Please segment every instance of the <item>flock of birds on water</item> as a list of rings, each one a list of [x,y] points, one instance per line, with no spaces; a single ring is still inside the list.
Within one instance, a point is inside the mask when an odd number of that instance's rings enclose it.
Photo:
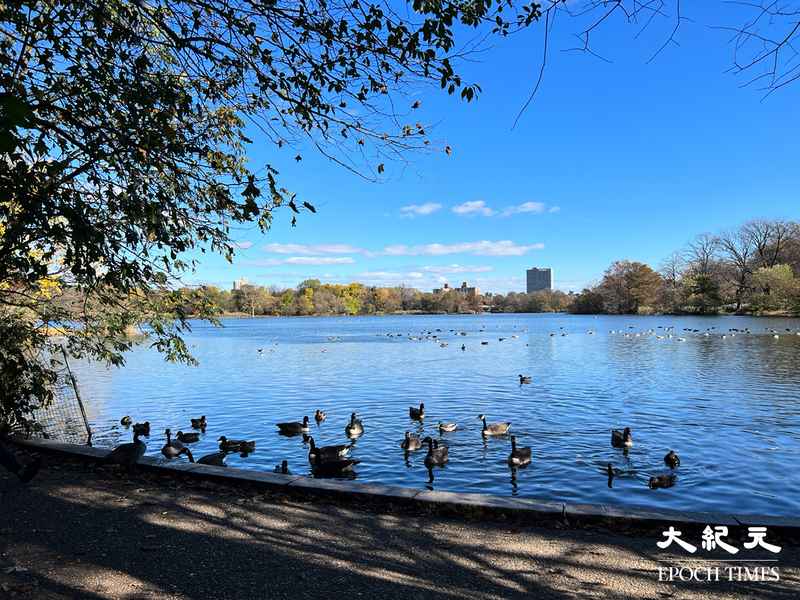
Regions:
[[[362,461],[349,457],[355,440],[364,434],[365,429],[362,421],[354,411],[343,430],[349,443],[335,445],[317,446],[310,432],[308,415],[301,421],[276,423],[277,433],[286,436],[302,436],[303,444],[308,446],[308,459],[313,477],[353,477],[353,468]],[[205,416],[190,419],[191,432],[179,430],[173,438],[171,429],[164,430],[165,440],[160,453],[168,460],[176,459],[183,455],[192,463],[224,467],[227,455],[234,453],[244,457],[255,451],[255,441],[228,438],[222,434],[218,439],[218,451],[195,459],[189,446],[199,441],[201,433],[205,434],[208,424]],[[150,436],[150,422],[134,423],[130,416],[124,416],[120,422],[125,428],[132,428],[134,442],[122,444],[114,448],[104,462],[125,466],[130,470],[144,455],[148,446],[139,438]],[[487,422],[486,416],[482,414],[477,417],[482,422],[481,435],[483,439],[505,437],[511,443],[507,461],[514,479],[517,468],[525,468],[533,461],[532,447],[518,446],[516,437],[510,434],[511,422]],[[426,449],[424,463],[433,482],[433,467],[443,467],[450,459],[448,445],[429,436],[422,438],[407,430],[399,445],[407,460],[410,453]],[[753,334],[749,328],[731,328],[725,333],[720,333],[715,326],[706,329],[684,328],[680,336],[671,325],[636,332],[632,325],[626,329],[610,330],[608,335],[621,335],[627,338],[651,336],[660,339],[686,340],[685,335],[698,334],[705,337],[718,336],[722,338]],[[669,450],[662,460],[671,472],[650,477],[647,484],[650,489],[672,488],[676,481],[676,471],[682,462],[675,450]],[[611,429],[611,447],[623,450],[625,456],[633,445],[631,428]],[[440,338],[441,328],[407,336],[411,341],[432,340],[445,347],[449,344]],[[417,406],[410,406],[408,413],[412,421],[423,422],[426,416],[424,402]],[[441,437],[460,429],[459,424],[439,422],[437,428]],[[625,473],[608,462],[606,469],[609,487],[613,486],[614,478]],[[277,473],[290,474],[288,461],[284,460],[273,469]],[[314,419],[318,425],[327,419],[327,414],[319,409],[314,412]],[[532,376],[519,374],[518,379],[521,386],[533,383]],[[764,329],[776,339],[780,337],[778,330],[768,327]],[[800,336],[800,330],[785,328],[786,333]],[[550,333],[550,338],[559,335],[565,337],[569,334],[561,329],[560,333]],[[328,342],[342,341],[339,336],[328,336]],[[468,333],[450,329],[450,333],[463,336]],[[386,333],[387,337],[407,337],[402,334]],[[593,336],[596,331],[590,330],[586,333]],[[466,350],[466,344],[461,344],[461,350]],[[265,349],[259,348],[257,353],[262,354]],[[487,345],[489,341],[481,341],[481,345]],[[506,337],[499,337],[498,341],[504,341]],[[516,333],[511,338],[519,338]]]

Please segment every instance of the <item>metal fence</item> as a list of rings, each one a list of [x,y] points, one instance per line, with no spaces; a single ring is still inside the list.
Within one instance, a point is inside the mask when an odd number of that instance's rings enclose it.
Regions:
[[[77,381],[70,368],[66,352],[62,349],[59,362],[62,363],[58,373],[58,378],[53,390],[53,400],[49,406],[34,411],[33,416],[36,423],[40,426],[41,430],[32,435],[37,437],[75,444],[92,446],[92,434],[81,398]]]

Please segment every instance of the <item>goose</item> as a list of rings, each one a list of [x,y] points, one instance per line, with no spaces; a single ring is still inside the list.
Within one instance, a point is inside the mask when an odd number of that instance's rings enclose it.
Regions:
[[[443,433],[446,432],[452,432],[456,431],[457,427],[457,423],[445,423],[439,422],[438,427],[439,431]]]
[[[225,464],[225,459],[228,453],[221,451],[202,456],[197,462],[199,464],[224,467],[228,465]]]
[[[309,421],[308,416],[305,415],[302,422],[289,422],[276,424],[280,433],[293,435],[310,431],[309,430]]]
[[[424,403],[420,403],[419,408],[409,407],[409,415],[411,419],[416,420],[422,420],[425,416]]]
[[[611,441],[612,447],[619,448],[628,448],[633,446],[632,434],[630,428],[627,427],[623,430],[612,430]]]
[[[428,452],[425,458],[425,465],[429,468],[433,466],[442,466],[449,460],[449,450],[447,446],[443,445],[434,445],[434,440],[428,436],[422,442],[428,444]]]
[[[288,474],[286,475],[291,474],[288,467],[288,462],[287,460],[283,460],[281,464],[275,466],[274,471],[275,473]]]
[[[477,418],[483,421],[482,435],[486,436],[505,435],[509,430],[512,422],[502,422],[487,424],[485,415],[481,414]]]
[[[520,385],[525,384],[531,384],[533,379],[529,376],[525,376],[521,374],[519,374],[519,381]]]
[[[130,469],[145,454],[146,448],[146,444],[138,438],[143,434],[134,431],[133,436],[133,442],[119,445],[115,448],[105,457],[104,462],[111,464],[116,464],[128,467]]]
[[[167,440],[165,444],[161,449],[161,453],[168,459],[176,458],[184,447],[180,441],[171,439],[171,430],[166,428],[165,433]]]
[[[364,430],[362,422],[356,417],[356,413],[354,411],[351,415],[351,419],[349,424],[345,428],[345,432],[348,437],[357,437],[363,434]]]
[[[671,469],[676,469],[680,464],[680,459],[678,455],[673,451],[675,450],[670,450],[664,457],[664,463]]]
[[[125,427],[129,427],[133,422],[132,418],[130,416],[126,415],[127,416],[123,416],[119,423]]]
[[[220,436],[218,439],[220,451],[237,452],[247,452],[255,450],[255,441],[233,440],[226,439],[226,436]]]
[[[190,418],[191,427],[195,429],[205,429],[207,425],[206,417],[203,415],[198,419],[194,418]]]
[[[177,440],[183,443],[193,443],[198,442],[200,438],[200,434],[195,432],[185,433],[179,430],[176,436]]]
[[[316,459],[312,464],[312,472],[315,477],[334,477],[347,475],[351,473],[354,466],[360,464],[360,461],[356,459],[346,459],[345,458],[327,461]]]
[[[532,452],[530,447],[517,447],[515,436],[511,436],[511,441],[512,449],[508,459],[508,463],[516,466],[525,465],[531,462],[532,456]]]
[[[319,458],[323,461],[345,457],[350,451],[353,445],[353,444],[347,444],[323,446],[316,446],[313,436],[307,439],[310,448],[309,453],[309,462],[313,462]]]
[[[662,489],[671,487],[674,485],[676,478],[674,474],[667,475],[660,475],[649,478],[648,487],[651,489]]]
[[[406,430],[404,440],[400,444],[401,448],[408,452],[419,450],[422,446],[422,443],[418,436],[412,434]]]
[[[316,409],[314,417],[316,422],[318,423],[323,421],[327,418],[327,414],[323,411]]]
[[[149,437],[150,433],[150,425],[149,421],[142,423],[137,423],[133,424],[132,429],[133,432],[144,436]]]

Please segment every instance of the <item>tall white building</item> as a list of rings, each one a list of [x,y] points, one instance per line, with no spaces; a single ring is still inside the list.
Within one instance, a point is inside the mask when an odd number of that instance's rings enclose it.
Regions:
[[[249,281],[245,278],[239,278],[233,282],[233,290],[240,290],[243,286],[248,285]]]

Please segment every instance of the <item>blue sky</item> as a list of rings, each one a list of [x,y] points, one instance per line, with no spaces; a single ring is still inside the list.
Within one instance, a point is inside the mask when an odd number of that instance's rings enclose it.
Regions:
[[[683,9],[695,21],[682,24],[677,36],[681,47],[669,46],[649,65],[646,60],[668,36],[672,23],[662,18],[636,40],[637,27],[612,19],[593,39],[593,48],[612,62],[562,50],[574,47],[577,24],[563,20],[555,24],[544,82],[532,104],[512,131],[513,120],[533,87],[541,54],[541,26],[500,41],[472,62],[461,65],[461,72],[484,88],[478,100],[468,105],[431,87],[416,91],[412,97],[423,102],[415,118],[431,124],[430,138],[454,151],[412,155],[408,164],[388,163],[381,182],[366,182],[312,151],[303,151],[303,162],[294,162],[294,149],[278,150],[255,139],[254,158],[277,166],[282,184],[318,207],[317,215],[303,214],[293,229],[288,211],[280,212],[266,236],[248,227],[234,232],[242,247],[233,265],[205,254],[196,273],[185,281],[229,287],[238,276],[260,285],[292,286],[310,276],[332,282],[358,281],[378,285],[404,284],[426,290],[444,281],[477,283],[486,292],[524,291],[524,271],[531,266],[553,267],[559,289],[578,290],[598,279],[614,259],[640,260],[655,265],[702,232],[716,232],[754,218],[800,218],[797,117],[800,82],[766,98],[755,88],[740,89],[740,79],[726,72],[733,56],[727,33],[706,26],[722,24],[720,2],[702,2]]]

